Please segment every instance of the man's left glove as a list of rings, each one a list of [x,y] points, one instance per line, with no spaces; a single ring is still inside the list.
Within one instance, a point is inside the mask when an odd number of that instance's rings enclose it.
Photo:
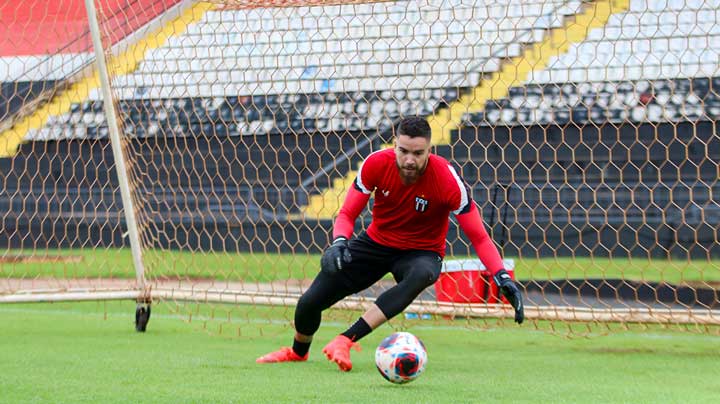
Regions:
[[[501,293],[509,302],[515,310],[515,323],[521,324],[524,320],[524,309],[522,300],[522,296],[517,286],[505,269],[502,269],[493,276],[494,281],[498,287]]]
[[[343,264],[347,263],[348,264],[353,260],[349,250],[348,241],[345,237],[338,237],[333,242],[325,251],[321,259],[321,270],[329,274],[333,274],[343,269]]]

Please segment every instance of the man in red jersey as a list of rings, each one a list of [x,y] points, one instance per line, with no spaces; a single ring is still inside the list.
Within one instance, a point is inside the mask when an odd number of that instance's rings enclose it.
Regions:
[[[452,166],[444,159],[431,153],[431,129],[425,118],[409,117],[401,121],[396,134],[394,148],[374,152],[365,159],[334,223],[333,242],[325,251],[321,260],[321,270],[309,288],[299,299],[295,313],[296,332],[292,347],[286,347],[258,358],[257,363],[306,361],[313,336],[320,326],[322,312],[345,297],[370,287],[388,273],[392,273],[397,284],[380,295],[372,306],[349,328],[324,347],[323,353],[343,371],[351,371],[350,348],[359,349],[357,341],[388,320],[401,312],[426,288],[434,283],[440,275],[449,223],[449,216],[452,212],[485,266],[493,275],[494,280],[515,310],[515,321],[520,324],[525,319],[521,293],[504,268],[498,250],[486,231],[477,207],[470,197],[468,188]],[[373,194],[372,221],[367,230],[351,240],[355,222]]]

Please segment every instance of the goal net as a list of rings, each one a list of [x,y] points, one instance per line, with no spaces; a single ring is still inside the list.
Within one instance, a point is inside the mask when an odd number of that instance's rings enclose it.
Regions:
[[[330,238],[332,221],[365,155],[392,145],[393,128],[404,115],[425,116],[433,129],[433,152],[452,161],[468,185],[493,238],[522,289],[531,325],[657,325],[715,331],[720,320],[720,200],[720,132],[720,49],[720,1],[689,0],[357,1],[275,1],[103,0],[95,3],[71,0],[39,9],[18,0],[0,5],[0,79],[0,252],[0,302],[125,299],[164,304],[184,317],[215,329],[246,333],[292,322],[294,304],[319,270],[319,258]],[[452,219],[443,274],[394,322],[416,318],[464,324],[511,324],[511,309],[500,299],[467,240]],[[362,310],[394,282],[388,277],[366,291],[337,303],[337,309]],[[366,210],[356,226],[356,235],[372,219]]]

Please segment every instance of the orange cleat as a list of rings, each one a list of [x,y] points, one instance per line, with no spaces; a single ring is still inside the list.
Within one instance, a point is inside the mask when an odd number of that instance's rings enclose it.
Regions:
[[[338,335],[324,347],[322,351],[329,360],[336,363],[340,370],[346,372],[352,370],[352,363],[350,359],[350,348],[355,349],[357,352],[361,350],[360,345],[354,342],[344,335]]]
[[[284,347],[279,350],[274,352],[269,353],[256,359],[256,363],[268,363],[291,362],[299,362],[308,360],[309,353],[301,357],[296,353],[289,347]]]

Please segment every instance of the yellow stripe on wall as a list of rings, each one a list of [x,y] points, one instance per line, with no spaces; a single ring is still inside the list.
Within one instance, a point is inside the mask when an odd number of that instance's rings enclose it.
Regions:
[[[72,105],[86,100],[92,90],[100,87],[98,70],[94,70],[93,74],[78,81],[54,97],[31,114],[21,119],[10,129],[0,133],[0,157],[8,157],[13,156],[29,131],[41,129],[45,124],[50,116],[56,116],[69,112]],[[133,72],[148,50],[163,46],[170,37],[182,34],[186,30],[188,25],[199,21],[205,13],[215,7],[212,3],[200,2],[188,8],[179,16],[146,36],[130,46],[122,53],[108,61],[108,69],[111,77],[123,75]]]
[[[499,70],[484,80],[469,94],[464,95],[448,107],[427,118],[432,128],[433,144],[449,144],[451,132],[458,127],[465,113],[483,111],[486,101],[506,97],[511,87],[520,85],[525,82],[532,71],[544,69],[552,56],[558,56],[567,52],[571,45],[584,41],[590,30],[604,26],[612,14],[627,11],[629,7],[629,0],[602,0],[588,5],[582,13],[568,19],[564,26],[551,30],[544,39],[525,50],[522,55],[512,59]],[[307,206],[302,209],[301,217],[317,219],[329,219],[336,215],[357,172],[351,171],[343,178],[335,179],[333,186],[325,190],[322,194],[312,196]]]
[[[432,129],[433,144],[449,144],[451,140],[451,132],[460,126],[464,114],[479,112],[483,110],[487,101],[507,97],[510,88],[523,84],[528,79],[529,73],[544,69],[553,56],[559,56],[567,52],[571,45],[584,41],[591,29],[605,26],[612,14],[628,11],[629,7],[629,0],[601,0],[587,5],[583,12],[568,20],[563,27],[552,29],[544,39],[525,50],[522,55],[513,58],[498,71],[493,73],[479,84],[471,93],[462,96],[445,108],[428,117],[428,121]]]

